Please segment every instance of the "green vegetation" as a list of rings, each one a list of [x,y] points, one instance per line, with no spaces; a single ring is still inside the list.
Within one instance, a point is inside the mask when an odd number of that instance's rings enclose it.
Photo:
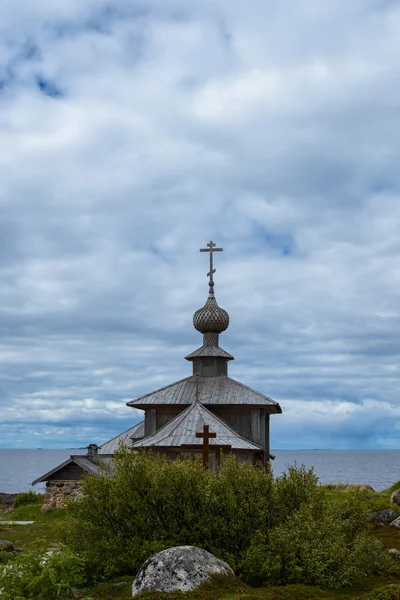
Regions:
[[[390,499],[392,492],[400,487],[400,482],[386,490],[379,492],[375,492],[371,486],[342,484],[328,485],[320,486],[324,491],[327,498],[332,502],[341,504],[346,497],[350,499],[356,497],[365,509],[366,510],[372,510],[376,511],[388,508],[393,508],[393,506],[390,502]]]
[[[228,580],[212,580],[190,593],[148,593],[141,595],[141,600],[294,600],[320,599],[400,600],[400,562],[386,552],[385,548],[400,548],[400,532],[388,526],[370,524],[366,511],[394,507],[390,503],[391,491],[400,487],[400,483],[383,492],[374,492],[369,486],[319,486],[315,474],[302,467],[291,467],[283,476],[275,478],[261,469],[227,460],[219,472],[205,472],[200,463],[187,460],[168,463],[164,458],[132,453],[121,447],[112,476],[106,469],[100,477],[87,476],[83,484],[85,496],[69,504],[66,511],[57,509],[41,514],[40,504],[23,505],[4,515],[2,519],[35,520],[34,525],[22,526],[0,525],[0,538],[11,540],[25,551],[17,556],[4,552],[0,553],[0,567],[8,565],[0,580],[5,600],[69,598],[92,599],[131,598],[131,585],[138,568],[153,553],[168,547],[187,544],[205,548],[231,565],[239,577]],[[61,541],[52,555],[43,554],[49,547]]]
[[[275,585],[298,584],[313,585],[330,589],[359,584],[376,571],[390,571],[394,562],[371,535],[365,507],[369,491],[342,495],[342,502],[332,501],[326,490],[317,484],[317,476],[303,467],[292,467],[278,479],[261,469],[239,464],[232,458],[227,459],[218,472],[204,471],[199,461],[168,461],[163,457],[134,454],[123,447],[116,457],[113,475],[105,470],[101,477],[87,477],[83,484],[85,494],[82,499],[70,505],[63,530],[63,541],[85,560],[93,579],[107,579],[123,573],[134,574],[145,560],[155,552],[177,545],[193,545],[206,549],[227,562],[245,581],[255,585]]]
[[[36,493],[31,490],[27,492],[22,493],[17,496],[13,503],[13,507],[16,508],[27,505],[37,504],[43,502],[44,494]]]
[[[42,598],[48,600],[55,600],[73,597],[73,588],[83,583],[83,563],[69,548],[59,546],[50,553],[46,553],[45,548],[26,551],[20,554],[4,568],[0,581],[1,585],[1,597],[5,600],[22,600],[26,598]]]
[[[43,541],[48,545],[60,541],[60,534],[58,524],[66,517],[66,511],[62,509],[55,509],[46,513],[41,513],[41,504],[22,506],[8,513],[1,515],[0,520],[0,538],[10,540],[18,547],[24,548],[37,545],[38,540]],[[22,526],[18,525],[3,524],[2,521],[13,521],[34,521],[33,525],[26,525]]]

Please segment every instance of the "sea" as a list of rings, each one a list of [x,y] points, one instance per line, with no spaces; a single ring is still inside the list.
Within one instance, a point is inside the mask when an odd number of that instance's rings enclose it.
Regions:
[[[377,491],[383,490],[400,480],[400,450],[271,450],[276,459],[272,462],[273,471],[276,476],[287,470],[288,466],[304,464],[308,468],[313,467],[316,474],[321,484],[332,483],[343,483],[366,484],[370,485]],[[66,449],[62,450],[40,449],[29,450],[25,449],[0,449],[0,492],[13,493],[18,493],[32,489],[39,492],[44,490],[45,484],[38,484],[33,487],[32,482],[69,458],[70,454],[87,454],[85,449]]]

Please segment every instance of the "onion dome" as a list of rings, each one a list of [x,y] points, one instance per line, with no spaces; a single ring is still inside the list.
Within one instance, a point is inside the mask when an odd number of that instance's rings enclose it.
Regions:
[[[209,296],[204,306],[195,312],[193,318],[193,322],[195,329],[204,334],[209,333],[221,333],[227,329],[229,325],[229,314],[223,309],[219,307],[214,295],[214,282],[210,280],[209,285],[210,287]]]

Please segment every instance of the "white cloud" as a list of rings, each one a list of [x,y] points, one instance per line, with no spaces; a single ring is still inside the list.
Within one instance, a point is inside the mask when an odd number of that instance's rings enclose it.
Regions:
[[[191,326],[191,314],[205,301],[207,265],[197,249],[212,237],[226,249],[217,266],[217,299],[231,313],[231,327],[220,341],[237,359],[231,366],[232,375],[279,400],[285,413],[272,419],[272,441],[282,447],[309,443],[345,447],[393,447],[397,438],[399,356],[398,268],[400,207],[399,149],[399,52],[400,10],[396,3],[365,1],[252,2],[241,4],[228,1],[188,4],[182,0],[108,4],[17,1],[2,6],[0,57],[1,148],[0,239],[0,401],[2,421],[0,445],[65,444],[104,440],[138,420],[138,414],[124,406],[128,399],[189,374],[191,368],[182,358],[201,342]]]

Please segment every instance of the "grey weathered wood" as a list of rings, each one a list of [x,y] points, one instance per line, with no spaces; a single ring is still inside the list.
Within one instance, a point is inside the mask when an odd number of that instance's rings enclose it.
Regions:
[[[210,439],[210,447],[214,444],[229,444],[235,449],[259,451],[264,449],[259,445],[254,443],[248,439],[244,438],[230,427],[215,414],[200,403],[194,403],[183,411],[176,417],[170,421],[153,434],[138,441],[134,445],[135,448],[156,447],[179,447],[183,444],[198,444],[196,433],[202,431],[204,425],[209,425],[211,431],[216,433],[218,440]]]
[[[145,416],[145,437],[151,435],[155,432],[157,428],[156,423],[156,409],[153,407],[151,407],[146,411]]]
[[[65,476],[68,473],[72,474],[77,472],[76,467],[81,468],[82,472],[86,472],[92,474],[98,473],[100,467],[86,456],[78,455],[71,455],[71,457],[39,478],[32,482],[32,486],[40,482],[50,480],[61,480],[70,478]],[[106,461],[106,456],[102,458]],[[72,476],[71,479],[75,479]]]
[[[113,454],[118,448],[121,442],[129,446],[131,445],[132,441],[136,439],[140,439],[144,437],[145,429],[145,421],[143,420],[120,434],[112,438],[103,444],[100,448],[98,452],[99,455],[108,454]]]
[[[82,476],[86,471],[80,466],[74,462],[70,462],[69,464],[62,468],[57,471],[48,477],[47,481],[58,480],[80,480]]]
[[[199,377],[199,384],[200,402],[206,405],[220,405],[245,404],[249,406],[257,406],[266,408],[271,413],[281,413],[282,411],[278,402],[227,376],[223,375],[212,377]],[[181,404],[186,405],[192,404],[195,400],[195,380],[196,374],[186,378],[133,400],[126,402],[128,406],[140,408],[150,408],[153,406],[170,404],[175,405]]]

